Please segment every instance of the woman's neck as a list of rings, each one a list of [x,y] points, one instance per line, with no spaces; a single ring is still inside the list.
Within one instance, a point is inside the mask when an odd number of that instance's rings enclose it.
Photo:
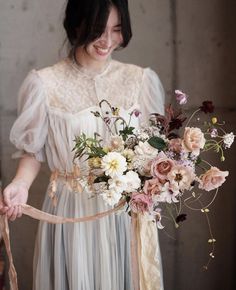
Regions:
[[[105,61],[104,62],[95,60],[87,53],[85,49],[78,48],[74,53],[74,59],[77,64],[81,66],[85,69],[89,71],[97,72],[101,72],[106,67],[108,62],[109,62],[109,59]]]

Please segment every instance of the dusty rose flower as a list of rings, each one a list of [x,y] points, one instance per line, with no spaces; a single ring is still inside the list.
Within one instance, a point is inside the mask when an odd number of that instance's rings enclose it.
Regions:
[[[149,196],[161,194],[160,193],[162,186],[162,184],[160,182],[158,178],[154,178],[152,179],[146,180],[144,186],[143,190],[145,194],[149,195]]]
[[[147,195],[143,193],[135,192],[132,195],[130,203],[130,207],[133,212],[138,213],[142,212],[140,213],[148,212],[150,207],[151,207],[152,203],[152,199]]]
[[[188,96],[186,94],[179,90],[175,90],[176,99],[179,104],[182,105],[187,103],[187,100]]]
[[[171,139],[169,142],[168,146],[169,150],[179,153],[181,152],[182,148],[182,140],[179,138],[173,138],[175,139]]]
[[[157,177],[162,180],[166,179],[167,174],[169,173],[174,165],[174,161],[170,159],[162,152],[159,152],[157,156],[152,162],[151,167],[151,173],[153,177]]]
[[[117,135],[111,137],[110,146],[111,151],[122,151],[124,148],[124,142],[121,136]]]
[[[180,190],[188,190],[191,186],[192,183],[195,179],[195,175],[192,168],[182,165],[175,165],[170,172],[167,176],[167,177],[170,182],[173,189],[175,190],[179,189]]]
[[[206,141],[203,133],[199,128],[193,127],[186,127],[185,130],[182,144],[184,148],[187,152],[191,152],[196,155],[199,155],[200,153],[200,149],[204,148],[205,142]]]
[[[227,171],[221,171],[216,167],[212,167],[202,175],[200,177],[200,181],[199,188],[208,191],[210,191],[219,187],[225,182],[225,178],[229,175],[229,172]]]

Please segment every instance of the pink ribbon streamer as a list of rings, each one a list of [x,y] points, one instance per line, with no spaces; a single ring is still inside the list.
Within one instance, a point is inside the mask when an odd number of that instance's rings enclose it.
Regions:
[[[131,219],[131,257],[133,282],[134,286],[134,290],[161,290],[161,288],[156,288],[156,284],[147,288],[143,287],[146,283],[150,285],[150,281],[146,281],[139,274],[143,262],[140,251],[140,240],[142,240],[142,237],[139,232],[141,219],[136,215],[132,214]],[[102,218],[111,214],[117,211],[123,207],[126,202],[125,200],[122,200],[116,207],[107,211],[103,212],[93,215],[84,217],[76,218],[70,218],[57,216],[46,213],[26,204],[21,205],[22,209],[22,213],[32,218],[54,224],[73,223],[83,222],[96,220]],[[10,290],[18,290],[17,275],[14,264],[11,250],[10,241],[10,237],[8,221],[7,217],[3,214],[0,218],[0,229],[5,245],[7,254],[9,261],[9,270]],[[145,248],[150,245],[141,245]],[[144,226],[148,227],[146,223]]]

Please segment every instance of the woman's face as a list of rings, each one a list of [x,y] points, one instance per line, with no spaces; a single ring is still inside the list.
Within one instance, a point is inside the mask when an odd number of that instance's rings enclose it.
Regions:
[[[122,43],[123,39],[121,31],[121,25],[119,15],[117,9],[113,6],[112,5],[110,12],[104,33],[99,38],[92,42],[84,48],[85,47],[78,48],[78,50],[84,50],[82,54],[80,53],[83,51],[80,51],[78,60],[81,61],[81,59],[82,55],[91,61],[99,62],[100,63],[105,62],[114,50]]]

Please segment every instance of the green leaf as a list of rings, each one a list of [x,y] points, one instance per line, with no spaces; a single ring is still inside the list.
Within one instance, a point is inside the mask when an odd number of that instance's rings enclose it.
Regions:
[[[152,136],[154,137],[151,137],[148,141],[149,144],[153,147],[161,151],[162,150],[164,150],[167,146],[165,142],[162,138],[156,136]]]
[[[199,165],[202,161],[202,159],[198,156],[197,160],[196,161],[196,165]]]
[[[132,135],[133,134],[133,130],[136,128],[132,127],[125,127],[124,130],[120,130],[120,132],[119,130],[120,134],[128,135]]]

